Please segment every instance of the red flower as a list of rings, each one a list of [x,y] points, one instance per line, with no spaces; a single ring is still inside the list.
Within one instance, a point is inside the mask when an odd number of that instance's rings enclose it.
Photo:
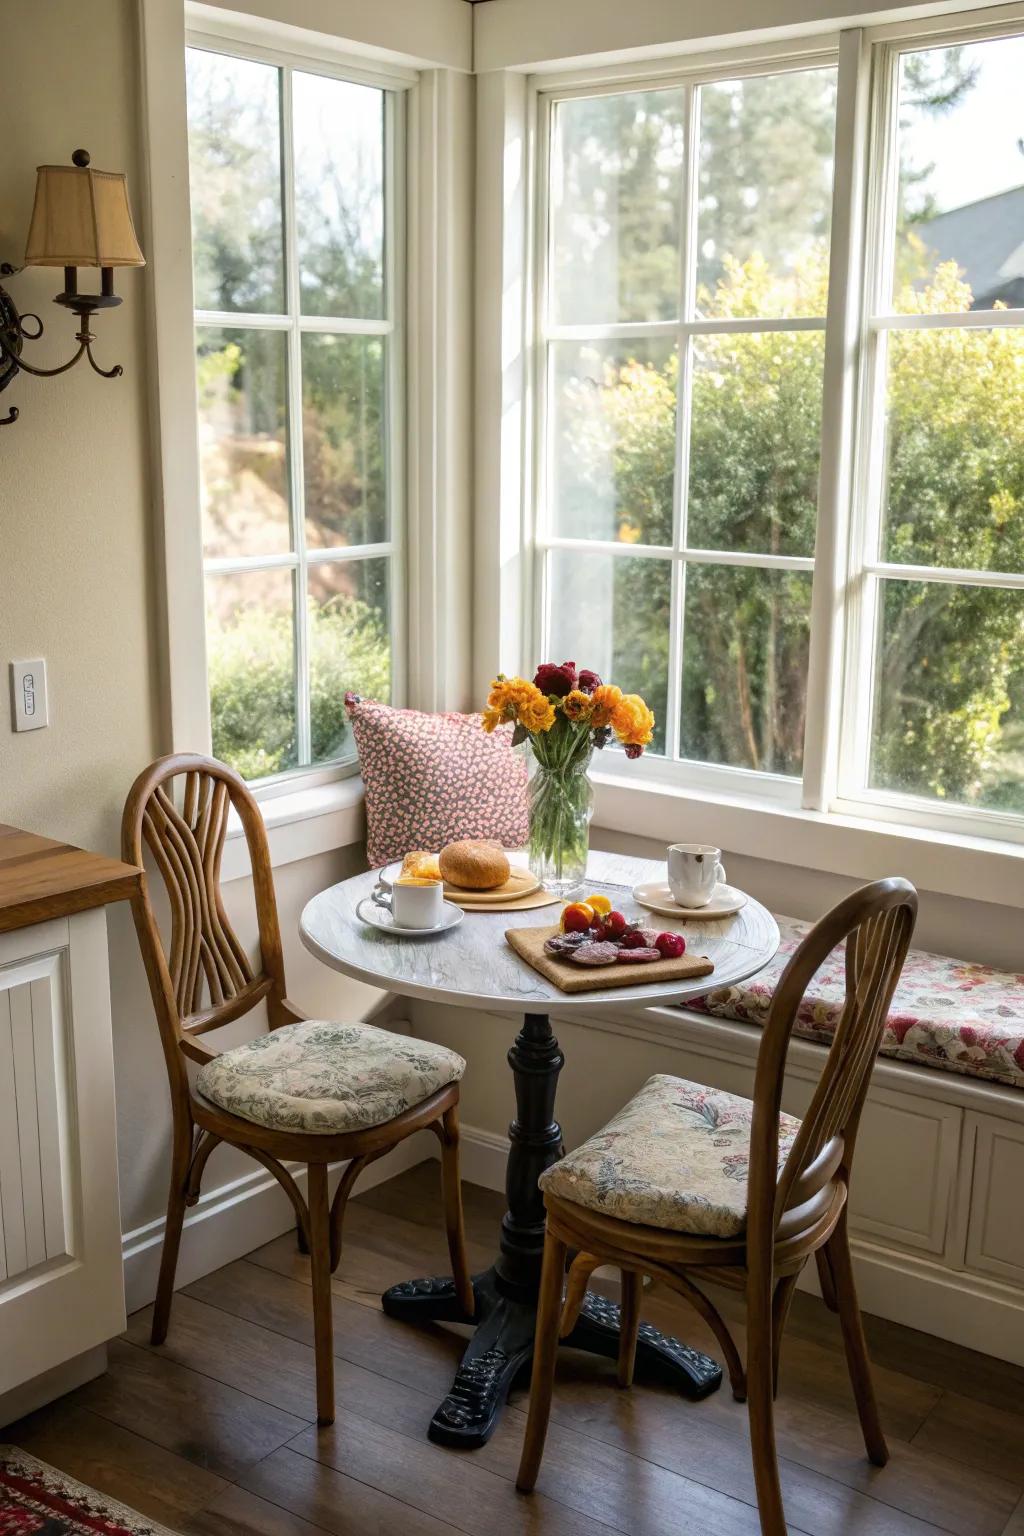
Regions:
[[[589,669],[584,669],[579,672],[576,686],[581,691],[591,695],[597,687],[601,686],[601,678],[593,671]]]
[[[630,759],[638,759],[643,753],[643,747],[635,743],[630,743],[625,746],[625,755]]]
[[[534,680],[534,684],[544,695],[564,697],[576,686],[576,667],[574,661],[566,661],[559,665],[548,663],[539,665]]]

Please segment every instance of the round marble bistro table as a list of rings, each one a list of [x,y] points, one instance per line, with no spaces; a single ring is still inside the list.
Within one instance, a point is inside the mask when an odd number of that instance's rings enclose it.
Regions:
[[[753,898],[734,917],[670,924],[684,932],[690,950],[715,962],[711,977],[564,994],[527,965],[503,939],[507,927],[551,926],[559,907],[502,913],[468,911],[462,923],[437,938],[400,939],[366,925],[355,916],[356,905],[374,889],[375,871],[343,881],[312,898],[302,913],[299,932],[307,948],[330,968],[396,994],[519,1016],[523,1023],[507,1055],[514,1079],[516,1112],[509,1129],[510,1149],[506,1183],[508,1208],[502,1222],[499,1253],[491,1268],[474,1278],[475,1317],[462,1313],[449,1276],[414,1279],[392,1286],[381,1299],[387,1315],[409,1321],[475,1322],[476,1326],[449,1391],[430,1422],[431,1440],[468,1449],[487,1442],[514,1380],[530,1364],[545,1227],[543,1200],[537,1181],[544,1169],[563,1155],[561,1128],[554,1117],[556,1084],[564,1059],[549,1022],[549,1012],[582,1017],[603,1005],[621,1009],[678,1003],[753,975],[774,957],[781,937],[773,916]],[[636,1359],[636,1373],[669,1381],[691,1398],[716,1390],[723,1374],[716,1361],[643,1324]],[[658,925],[665,921],[639,908],[630,896],[633,885],[665,876],[663,864],[601,852],[591,852],[585,889],[605,892],[626,915]],[[589,1291],[577,1324],[566,1345],[617,1358],[618,1307]]]

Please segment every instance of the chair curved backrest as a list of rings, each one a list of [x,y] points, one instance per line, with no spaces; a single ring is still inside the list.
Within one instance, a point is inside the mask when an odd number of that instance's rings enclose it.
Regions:
[[[209,1053],[194,1043],[197,1036],[227,1024],[266,999],[271,1027],[289,1020],[279,1012],[286,994],[281,939],[267,838],[259,806],[239,774],[214,758],[193,754],[175,754],[160,758],[139,774],[127,798],[122,819],[122,855],[141,868],[144,843],[151,852],[167,892],[171,911],[170,945],[165,944],[152,907],[145,878],[132,909],[172,1083],[187,1084],[183,1053],[203,1061]],[[250,854],[259,933],[259,969],[255,969],[226,915],[219,884],[221,859],[232,806],[240,817]],[[175,798],[175,780],[182,780],[180,799]]]
[[[758,1055],[750,1149],[748,1233],[748,1263],[754,1268],[754,1249],[768,1272],[775,1243],[788,1235],[811,1231],[834,1211],[837,1197],[845,1199],[861,1114],[891,1002],[911,940],[917,913],[917,892],[908,881],[894,877],[869,883],[847,897],[816,923],[787,963],[773,996]],[[787,1052],[800,1005],[816,972],[837,946],[845,942],[846,999],[811,1102],[781,1171],[779,1167],[779,1119]]]

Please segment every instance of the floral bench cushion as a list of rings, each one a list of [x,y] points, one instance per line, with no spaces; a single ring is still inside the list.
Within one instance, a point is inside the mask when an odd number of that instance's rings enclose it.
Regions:
[[[880,1054],[1024,1089],[1024,976],[923,951],[910,950],[884,1031]],[[770,965],[745,982],[717,989],[687,1003],[685,1007],[721,1018],[764,1025],[772,996],[784,966],[812,924],[780,916],[781,948]],[[845,998],[844,955],[840,946],[817,972],[798,1011],[795,1035],[830,1044]]]
[[[336,1134],[359,1130],[389,1121],[464,1075],[465,1060],[444,1047],[367,1025],[314,1020],[289,1025],[227,1051],[202,1067],[195,1082],[198,1093],[227,1111],[261,1126],[290,1132]]]
[[[733,1237],[745,1230],[750,1132],[753,1107],[751,1100],[667,1075],[654,1075],[601,1131],[546,1170],[539,1181],[542,1189],[568,1201],[629,1222],[705,1236]],[[792,1145],[801,1121],[784,1113],[780,1117],[780,1170]]]

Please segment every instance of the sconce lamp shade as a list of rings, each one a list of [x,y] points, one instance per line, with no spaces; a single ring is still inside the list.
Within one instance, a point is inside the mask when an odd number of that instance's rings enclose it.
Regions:
[[[87,165],[46,165],[38,167],[34,207],[26,246],[25,265],[64,267],[117,267],[145,265],[145,259],[137,241],[128,199],[126,176],[122,173],[96,170]]]

